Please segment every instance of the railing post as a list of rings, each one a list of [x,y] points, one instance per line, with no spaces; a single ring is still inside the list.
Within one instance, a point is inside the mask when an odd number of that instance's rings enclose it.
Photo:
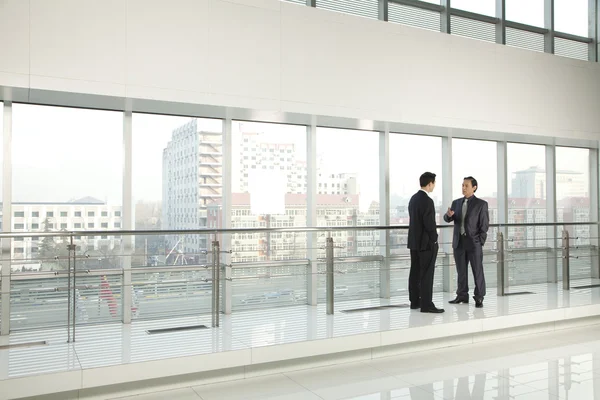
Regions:
[[[216,291],[215,296],[215,326],[219,328],[220,320],[220,277],[221,273],[220,258],[220,244],[218,240],[214,244],[215,251],[216,255],[216,259],[214,264],[215,266],[215,280],[216,278],[215,287]]]
[[[497,296],[505,296],[505,270],[506,266],[505,261],[504,236],[502,232],[498,232],[497,247]]]
[[[218,256],[216,249],[216,240],[213,240],[211,250],[212,248],[212,281],[211,279],[212,287],[211,296],[212,300],[211,313],[212,319],[211,323],[212,327],[216,327],[216,313],[215,315],[216,307],[216,290],[217,292],[216,285],[216,264]]]
[[[563,277],[563,290],[570,290],[570,239],[568,230],[564,228],[562,238],[562,255],[563,261],[562,259]]]
[[[334,253],[334,243],[332,237],[328,237],[326,240],[326,300],[327,314],[330,315],[334,313],[334,259],[333,261]]]

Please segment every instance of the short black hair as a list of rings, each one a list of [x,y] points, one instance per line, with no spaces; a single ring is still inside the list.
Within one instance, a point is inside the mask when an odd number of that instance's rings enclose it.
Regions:
[[[436,174],[430,172],[426,172],[421,175],[419,180],[421,188],[425,187],[429,184],[435,182]]]
[[[478,183],[476,179],[474,177],[470,176],[466,177],[465,176],[464,180],[470,180],[472,185],[475,189],[474,192],[476,192],[478,187]]]

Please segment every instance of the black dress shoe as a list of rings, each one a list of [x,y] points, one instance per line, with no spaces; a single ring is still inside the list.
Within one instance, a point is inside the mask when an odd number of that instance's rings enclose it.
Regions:
[[[475,304],[476,308],[483,308],[483,299],[480,299],[473,297],[475,301],[476,305]]]
[[[421,308],[420,307],[420,305],[418,304],[411,303],[410,308],[411,309],[413,310]]]
[[[467,304],[469,303],[469,299],[467,298],[461,298],[457,297],[453,300],[449,301],[450,304],[460,304],[462,303]]]
[[[421,309],[421,313],[444,313],[445,311],[444,309],[440,309],[435,307],[436,306],[432,306],[432,307],[425,309]]]

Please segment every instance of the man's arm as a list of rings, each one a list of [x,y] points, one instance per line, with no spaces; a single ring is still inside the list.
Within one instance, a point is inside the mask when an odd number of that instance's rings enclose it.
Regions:
[[[448,223],[453,222],[455,218],[454,214],[451,216],[450,217],[446,211],[443,216],[444,221]],[[456,209],[455,208],[455,201],[453,201],[451,207],[452,210]]]
[[[483,244],[484,244],[487,238],[487,234],[489,227],[489,218],[488,203],[484,200],[481,211],[479,215],[479,226],[480,236],[482,243]]]
[[[423,217],[423,223],[424,229],[427,233],[430,239],[430,242],[433,243],[437,242],[438,236],[436,227],[435,212],[435,207],[432,199],[428,198],[428,200],[425,211]]]

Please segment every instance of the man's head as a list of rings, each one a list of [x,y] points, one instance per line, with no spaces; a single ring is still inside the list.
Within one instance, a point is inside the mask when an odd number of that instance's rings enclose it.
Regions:
[[[421,189],[425,190],[426,192],[431,193],[435,187],[435,182],[436,174],[434,174],[430,172],[424,172],[420,177],[420,185]]]
[[[471,176],[469,176],[464,178],[462,186],[462,191],[463,195],[467,198],[471,197],[477,190],[478,186],[477,180]]]

